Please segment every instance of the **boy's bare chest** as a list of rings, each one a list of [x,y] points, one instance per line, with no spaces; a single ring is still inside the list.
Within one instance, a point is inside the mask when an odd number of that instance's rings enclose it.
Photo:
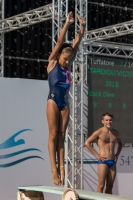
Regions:
[[[108,143],[114,143],[116,141],[116,137],[113,133],[109,132],[103,132],[100,136],[100,138],[103,142]]]

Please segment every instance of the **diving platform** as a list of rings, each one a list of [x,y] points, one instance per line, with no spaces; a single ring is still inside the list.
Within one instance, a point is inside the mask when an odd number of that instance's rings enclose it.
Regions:
[[[60,187],[41,186],[21,186],[19,187],[18,188],[18,198],[17,200],[36,200],[42,200],[44,199],[43,194],[48,193],[61,195],[61,198],[58,200],[81,200],[79,199],[86,200],[133,200],[133,199],[129,198],[127,198],[119,196],[107,194],[95,192],[91,192],[91,191],[68,188]],[[30,193],[32,194],[31,197],[27,197],[29,196],[25,195],[25,199],[24,196],[23,194],[23,198],[21,197],[23,193],[24,195],[28,191],[29,191],[29,193],[27,193],[28,194],[30,195]],[[38,191],[38,193],[37,197],[32,197],[34,196],[32,193],[32,192],[36,192],[36,195]]]

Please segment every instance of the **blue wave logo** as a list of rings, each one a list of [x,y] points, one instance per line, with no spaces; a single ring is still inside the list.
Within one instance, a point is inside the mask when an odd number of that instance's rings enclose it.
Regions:
[[[16,140],[16,137],[24,132],[29,131],[33,131],[30,129],[24,129],[22,130],[21,130],[16,133],[9,138],[7,140],[0,144],[0,150],[11,148],[21,145],[25,144],[25,140],[24,139],[20,139]],[[10,154],[0,155],[0,160],[1,160],[14,157],[18,155],[20,155],[27,152],[31,152],[33,151],[40,152],[42,151],[36,148],[29,148],[27,149],[19,150],[19,151],[11,153]],[[10,166],[12,166],[20,163],[30,159],[37,158],[44,160],[43,158],[39,156],[34,155],[32,156],[27,156],[23,158],[19,159],[9,163],[4,164],[0,164],[0,168],[12,167]]]

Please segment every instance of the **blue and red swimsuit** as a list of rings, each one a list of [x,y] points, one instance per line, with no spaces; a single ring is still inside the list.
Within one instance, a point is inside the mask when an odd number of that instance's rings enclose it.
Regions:
[[[70,80],[70,73],[67,67],[63,69],[61,68],[59,63],[57,63],[53,69],[49,72],[48,76],[48,80],[50,91],[49,90],[48,100],[51,99],[56,103],[59,109],[60,110],[61,110],[70,103],[69,102],[68,100],[69,98]]]

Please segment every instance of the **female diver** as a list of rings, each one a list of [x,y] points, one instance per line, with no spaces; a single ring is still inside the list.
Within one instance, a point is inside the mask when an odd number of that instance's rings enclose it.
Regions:
[[[76,56],[77,51],[85,30],[85,22],[78,14],[77,18],[81,26],[81,28],[74,40],[74,42],[72,45],[64,43],[65,35],[70,25],[74,22],[73,13],[69,12],[65,23],[61,31],[56,44],[51,53],[48,60],[48,67],[47,67],[49,87],[50,89],[48,97],[47,106],[47,117],[49,130],[48,147],[50,159],[52,174],[53,183],[57,185],[64,185],[64,179],[65,175],[64,166],[64,144],[65,134],[69,119],[69,104],[68,99],[71,79],[70,78],[70,67]],[[56,164],[56,156],[57,154],[58,166],[57,168]]]

